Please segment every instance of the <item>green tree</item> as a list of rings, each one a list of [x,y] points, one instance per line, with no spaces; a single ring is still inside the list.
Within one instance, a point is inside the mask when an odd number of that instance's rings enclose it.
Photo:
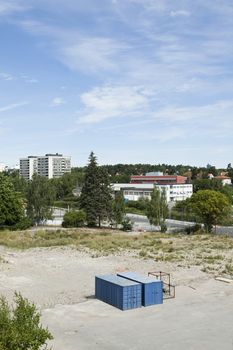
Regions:
[[[155,187],[153,191],[151,196],[151,200],[148,202],[147,211],[147,216],[151,225],[160,225],[163,230],[165,229],[165,220],[168,216],[168,207],[166,199],[166,194],[164,190],[160,191],[159,189]]]
[[[233,205],[233,189],[232,185],[224,185],[220,190],[221,194],[222,193],[227,196],[229,200],[232,205]]]
[[[109,176],[106,170],[102,168],[98,168],[99,178],[99,200],[97,203],[96,211],[98,220],[98,225],[100,228],[102,220],[110,220],[112,216],[112,203],[113,199],[112,196],[112,192],[110,184]]]
[[[76,210],[72,210],[68,212],[64,215],[64,216],[62,224],[63,227],[80,227],[84,226],[86,219],[86,214],[84,210],[74,211]]]
[[[20,193],[15,191],[12,183],[8,177],[3,174],[0,174],[0,225],[12,226],[18,223],[23,219],[24,215],[24,201]]]
[[[24,198],[26,196],[27,186],[28,182],[22,177],[20,176],[18,171],[15,171],[9,174],[10,181],[12,182],[12,183],[16,192],[20,192]]]
[[[201,190],[193,194],[189,201],[189,205],[193,213],[195,213],[201,222],[204,223],[205,227],[208,232],[211,232],[213,225],[218,225],[221,221],[229,216],[231,211],[231,205],[229,199],[223,194],[219,192],[210,190]]]
[[[108,174],[105,169],[99,169],[96,158],[92,151],[89,157],[89,162],[85,172],[84,181],[80,198],[80,208],[84,209],[86,213],[87,217],[87,222],[88,226],[92,226],[101,225],[101,221],[111,217],[112,199],[111,195],[111,191]]]
[[[124,198],[123,193],[124,192],[120,191],[116,193],[113,203],[113,219],[116,224],[116,228],[118,224],[121,224],[125,215],[125,202]]]
[[[76,175],[72,173],[67,173],[62,176],[63,177],[58,178],[54,178],[49,181],[53,184],[56,194],[56,199],[63,199],[67,197],[67,196],[72,197],[73,195],[73,191],[77,185],[77,182]]]
[[[23,298],[21,295],[16,293],[15,296],[15,304],[14,309],[10,307],[5,298],[0,298],[0,350],[37,350],[42,349],[42,345],[44,350],[47,349],[46,341],[53,339],[51,333],[40,324],[40,315],[37,310],[35,304],[30,304],[28,300]]]
[[[28,183],[27,198],[27,213],[28,217],[38,224],[48,219],[52,219],[52,210],[51,205],[52,207],[55,197],[54,188],[48,179],[44,177],[34,174],[32,180]]]
[[[221,180],[215,179],[198,179],[193,181],[194,192],[196,192],[200,190],[205,190],[209,189],[210,190],[221,191],[221,190],[223,187]]]

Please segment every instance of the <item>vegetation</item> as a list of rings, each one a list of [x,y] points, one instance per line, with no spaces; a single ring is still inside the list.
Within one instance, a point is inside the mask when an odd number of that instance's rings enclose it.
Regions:
[[[155,188],[154,189],[151,196],[151,201],[148,202],[147,209],[147,216],[151,225],[160,225],[163,232],[165,232],[166,231],[165,220],[168,216],[168,208],[167,204],[165,191],[160,191],[159,189]]]
[[[175,203],[174,207],[171,209],[170,213],[170,217],[171,219],[184,221],[197,222],[198,219],[195,213],[193,213],[191,208],[189,204],[190,203],[190,199],[186,199],[186,200],[179,201]]]
[[[8,177],[3,174],[0,174],[0,226],[13,226],[20,222],[23,218],[24,214],[24,202],[22,197],[20,193],[15,191],[13,185]]]
[[[124,198],[123,193],[124,192],[120,191],[118,193],[117,192],[113,201],[113,212],[112,217],[115,224],[117,228],[117,225],[121,224],[125,215],[125,202]]]
[[[89,226],[101,225],[101,222],[107,220],[119,224],[124,218],[124,212],[142,215],[148,214],[148,204],[146,200],[142,199],[136,202],[132,201],[123,204],[122,199],[116,197],[114,201],[111,197],[110,182],[129,182],[132,174],[138,175],[153,171],[161,171],[168,174],[176,174],[183,175],[188,177],[188,181],[193,183],[195,193],[204,190],[211,190],[224,194],[233,206],[233,187],[228,185],[223,186],[220,180],[212,179],[208,179],[208,174],[211,173],[215,176],[227,171],[229,176],[233,179],[233,170],[230,163],[226,169],[217,169],[209,164],[205,167],[198,168],[187,165],[151,164],[122,164],[98,166],[95,155],[92,153],[89,159],[89,163],[87,167],[74,168],[70,174],[66,174],[62,177],[57,179],[49,179],[41,178],[37,175],[30,181],[26,181],[20,177],[17,171],[5,175],[1,174],[0,189],[0,226],[7,226],[13,229],[25,229],[34,223],[38,224],[43,223],[46,219],[50,219],[52,214],[51,206],[75,210],[84,209],[87,215],[87,222]],[[170,213],[170,217],[174,219],[191,221],[200,222],[200,215],[189,206],[189,201],[183,201],[176,204]],[[10,187],[11,199],[3,196],[2,188],[6,187],[6,181]],[[220,222],[225,225],[232,225],[233,219],[226,216],[221,218]],[[75,189],[82,192],[81,198],[76,196]],[[93,162],[91,166],[91,156]],[[122,202],[117,203],[118,199]]]
[[[43,328],[40,324],[40,315],[36,309],[36,307],[34,304],[30,304],[28,300],[23,298],[20,294],[15,294],[15,306],[12,308],[7,302],[5,298],[0,298],[0,350],[36,350],[42,349],[47,349],[46,341],[53,338],[51,334],[48,330]]]
[[[27,215],[34,223],[39,224],[45,220],[52,218],[52,212],[51,207],[53,204],[55,197],[55,193],[53,188],[50,184],[48,179],[44,177],[34,174],[32,181],[28,182],[27,193]]]
[[[141,198],[137,201],[127,201],[126,204],[126,212],[129,213],[141,215],[146,215],[146,214],[148,203],[149,200],[147,199]]]
[[[233,275],[233,261],[232,257],[233,251],[233,239],[227,236],[211,235],[205,233],[200,230],[189,235],[183,234],[149,233],[143,233],[137,236],[126,234],[120,231],[105,229],[94,229],[81,228],[77,229],[72,229],[51,231],[41,230],[33,233],[27,231],[19,233],[10,231],[0,231],[0,245],[4,245],[8,247],[24,249],[35,247],[45,247],[70,246],[76,249],[87,252],[93,257],[105,256],[111,254],[121,254],[121,252],[145,259],[149,259],[153,261],[174,262],[179,266],[199,266],[202,270],[212,274],[222,274]]]
[[[69,211],[70,212],[65,213],[62,224],[62,226],[67,228],[70,227],[80,227],[84,226],[86,219],[86,213],[82,210],[77,211],[73,210]]]
[[[219,192],[210,190],[200,190],[191,197],[188,204],[191,209],[196,215],[199,218],[200,222],[204,223],[205,227],[208,232],[211,232],[213,225],[220,224],[222,220],[230,215],[231,209],[231,205],[227,197],[223,194]]]
[[[93,152],[90,153],[88,165],[86,169],[80,200],[80,208],[84,210],[86,213],[87,222],[88,226],[95,226],[98,224],[99,228],[101,226],[101,222],[106,219],[111,219],[112,209],[112,201],[110,184],[108,175],[104,169],[99,169],[96,158]]]
[[[131,231],[133,226],[129,218],[127,217],[126,216],[122,222],[122,230],[125,231]]]

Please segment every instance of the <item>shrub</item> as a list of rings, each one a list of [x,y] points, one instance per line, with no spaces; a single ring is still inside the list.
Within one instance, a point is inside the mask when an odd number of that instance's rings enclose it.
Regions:
[[[44,345],[43,349],[47,349],[47,340],[53,339],[52,335],[48,330],[43,328],[40,324],[40,314],[38,313],[34,304],[30,304],[28,300],[23,298],[20,294],[15,293],[15,304],[14,309],[10,307],[5,298],[0,298],[0,350],[37,350],[41,349]]]
[[[64,216],[62,224],[63,227],[80,227],[84,226],[86,219],[86,215],[84,211],[82,210],[77,211],[73,210],[72,210],[68,212],[67,212]]]
[[[132,224],[129,218],[127,216],[122,222],[122,230],[125,231],[131,231],[132,229]]]
[[[167,231],[167,227],[165,223],[161,223],[160,228],[161,232],[164,233]]]
[[[185,232],[188,234],[190,234],[200,231],[202,228],[203,227],[199,224],[194,224],[196,225],[188,226],[189,227],[185,228]]]
[[[24,218],[20,220],[17,224],[12,227],[12,230],[25,230],[31,227],[32,225],[33,227],[33,223],[31,219],[26,217],[24,217]]]

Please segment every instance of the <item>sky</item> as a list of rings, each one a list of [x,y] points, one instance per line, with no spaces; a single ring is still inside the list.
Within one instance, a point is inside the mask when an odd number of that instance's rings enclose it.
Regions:
[[[96,154],[99,164],[134,163],[144,163],[189,164],[193,166],[204,166],[208,163],[217,167],[226,167],[233,159],[233,4],[231,0],[58,0],[0,0],[0,162],[11,166],[19,162],[20,157],[58,152],[72,157],[72,166],[82,166],[86,164],[91,150]]]

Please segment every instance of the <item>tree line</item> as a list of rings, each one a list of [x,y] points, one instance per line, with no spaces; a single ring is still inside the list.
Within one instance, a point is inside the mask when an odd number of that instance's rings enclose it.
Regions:
[[[175,172],[185,175],[190,170],[189,166],[179,165],[175,167],[164,164],[155,166],[146,164],[126,165],[121,164],[113,165],[99,166],[96,157],[92,151],[86,167],[72,169],[71,174],[65,174],[62,178],[54,179],[48,179],[34,174],[32,181],[26,181],[20,177],[18,173],[6,174],[0,173],[0,227],[11,227],[17,229],[23,229],[35,224],[39,224],[48,219],[52,219],[52,206],[58,206],[69,209],[69,213],[65,214],[64,223],[64,227],[77,226],[82,226],[85,222],[89,226],[101,226],[101,222],[108,221],[113,226],[122,223],[129,226],[125,219],[125,212],[133,211],[147,215],[151,223],[164,226],[165,218],[169,216],[178,219],[185,219],[199,221],[204,219],[191,205],[189,200],[178,202],[169,214],[166,205],[163,194],[155,189],[152,195],[150,203],[146,201],[141,201],[133,203],[125,203],[122,192],[112,195],[110,183],[118,180],[122,181],[124,177],[129,179],[131,174],[138,174],[156,170]],[[194,186],[194,193],[200,193],[200,191],[207,191],[216,192],[222,194],[230,204],[233,204],[233,190],[232,186],[223,186],[220,180],[203,178],[197,178],[200,174],[200,169],[194,168],[194,172],[189,174],[191,179],[196,173],[196,178],[191,180]],[[215,169],[209,167],[201,171],[203,177],[210,170],[213,174]],[[75,188],[82,192],[80,198],[74,195]],[[214,220],[215,223],[223,222],[223,218]],[[228,167],[228,171],[231,172],[231,167]]]

